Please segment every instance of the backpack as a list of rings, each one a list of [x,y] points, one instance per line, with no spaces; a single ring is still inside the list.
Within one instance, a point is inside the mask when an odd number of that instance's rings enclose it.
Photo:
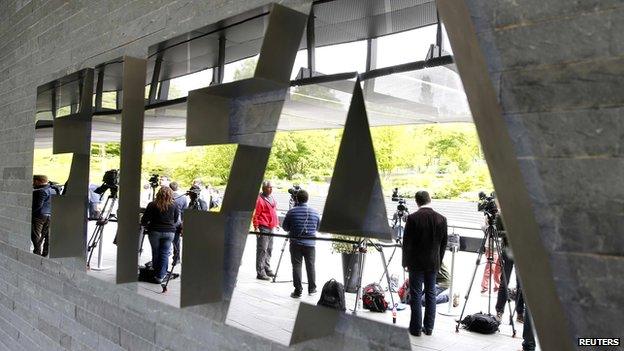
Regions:
[[[399,299],[400,297],[400,302],[404,304],[409,304],[410,302],[409,280],[410,279],[406,279],[402,286],[399,288],[398,293]]]
[[[322,289],[321,295],[317,305],[333,308],[339,310],[344,311],[346,310],[344,285],[334,279],[331,279],[325,283]]]
[[[387,310],[388,304],[385,300],[385,294],[382,288],[379,284],[375,283],[371,283],[363,288],[362,295],[363,307],[373,312],[384,312]]]
[[[466,316],[461,322],[464,326],[468,330],[483,334],[492,334],[498,331],[500,323],[494,316],[487,314],[480,313],[476,313],[471,315]]]
[[[143,282],[148,282],[153,283],[154,281],[155,272],[151,262],[147,262],[144,266],[139,266],[139,272],[138,281]]]

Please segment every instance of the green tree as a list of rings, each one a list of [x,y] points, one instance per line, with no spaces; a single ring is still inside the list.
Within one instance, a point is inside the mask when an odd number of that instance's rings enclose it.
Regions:
[[[258,57],[250,57],[239,61],[239,67],[236,68],[232,78],[235,80],[240,80],[253,77],[258,60]]]

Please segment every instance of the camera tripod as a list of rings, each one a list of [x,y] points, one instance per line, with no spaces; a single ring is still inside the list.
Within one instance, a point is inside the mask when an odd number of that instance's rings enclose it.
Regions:
[[[394,216],[394,222],[392,228],[396,230],[396,236],[395,241],[400,246],[395,246],[387,263],[386,268],[390,265],[398,247],[402,247],[402,241],[404,229],[404,224],[403,224],[406,219],[406,214],[402,211],[396,211]],[[380,285],[386,273],[387,268],[382,274],[378,282]],[[407,280],[406,279],[405,274],[405,270],[403,270],[403,281]],[[389,286],[389,291],[392,292],[391,286]]]
[[[490,273],[489,277],[488,292],[488,315],[491,315],[492,281],[492,276],[495,274],[492,266],[497,264],[494,260],[494,249],[501,261],[501,276],[502,282],[501,286],[508,287],[508,278],[506,275],[504,268],[505,263],[502,259],[502,249],[499,240],[499,234],[494,225],[494,215],[486,213],[488,226],[486,227],[480,247],[475,265],[475,268],[465,296],[464,306],[459,317],[456,321],[456,332],[459,332],[459,327],[463,317],[474,282],[478,268],[481,262],[481,259],[486,250],[489,253],[486,258]],[[513,319],[513,311],[511,305],[511,299],[508,293],[506,302],[509,309],[510,317],[510,324],[512,328],[512,337],[515,337],[516,331]],[[488,245],[487,250],[486,249],[486,244]]]
[[[107,198],[100,214],[96,222],[96,227],[87,244],[88,257],[87,264],[87,269],[100,270],[105,270],[111,267],[102,267],[103,249],[101,242],[105,226],[111,218],[113,209],[117,201],[117,192],[111,189],[111,193]],[[90,264],[94,250],[99,244],[98,253],[98,260],[97,267],[91,268]]]
[[[280,254],[276,268],[272,279],[272,283],[288,283],[293,281],[291,280],[281,281],[277,281],[278,272],[280,267],[284,252],[289,240],[288,238],[285,238],[281,249]],[[291,196],[289,202],[289,210],[293,208],[297,203],[296,199],[291,193]]]
[[[380,253],[383,264],[386,277],[392,306],[395,307],[394,297],[390,288],[391,287],[391,283],[387,268],[388,264],[386,261],[382,246],[367,238],[364,238],[354,245],[352,254],[366,254],[368,246],[372,246]],[[361,298],[362,280],[364,265],[364,259],[360,260],[357,268],[358,272],[357,286],[355,304],[352,311],[354,315],[357,314],[357,310],[360,298]],[[349,271],[346,276],[345,284],[349,282],[353,273],[353,261],[351,261],[349,266]],[[393,323],[396,323],[396,317],[393,315]],[[353,255],[351,259],[357,259],[357,255]]]

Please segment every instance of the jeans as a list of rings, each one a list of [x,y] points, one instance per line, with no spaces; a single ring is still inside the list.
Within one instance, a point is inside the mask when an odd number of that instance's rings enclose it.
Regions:
[[[409,286],[411,298],[410,300],[411,316],[409,328],[410,333],[415,334],[420,333],[424,326],[425,331],[430,332],[433,330],[436,310],[436,288],[435,290],[437,272],[435,270],[424,272],[414,272],[409,270]],[[424,282],[425,305],[425,312],[423,321],[421,302],[423,291],[423,284]]]
[[[261,235],[257,235],[256,267],[257,275],[259,276],[263,276],[271,272],[270,261],[272,253],[273,243],[273,237],[265,236]],[[264,233],[272,233],[272,229],[265,227],[259,227],[259,232]]]
[[[315,246],[307,246],[295,244],[291,244],[290,247],[291,261],[293,269],[293,283],[296,293],[302,293],[302,284],[301,280],[302,272],[302,263],[305,258],[306,273],[308,280],[308,292],[312,292],[316,290],[315,277]]]
[[[523,351],[531,351],[535,350],[536,346],[532,326],[532,320],[529,309],[526,309],[526,315],[524,319],[523,332],[523,338],[522,347]]]
[[[152,262],[155,273],[155,278],[161,280],[165,278],[168,268],[168,259],[171,251],[172,243],[175,233],[173,232],[164,232],[150,231],[148,236],[152,249]]]
[[[33,253],[44,257],[48,255],[49,241],[50,216],[43,215],[45,216],[34,217],[33,215],[31,223],[31,240],[34,246]]]
[[[435,301],[436,305],[439,304],[445,303],[449,301],[449,297],[447,289],[443,288],[436,284],[435,291],[436,297]],[[425,296],[423,295],[421,299],[421,302],[422,306],[425,306]],[[446,293],[442,293],[446,291]]]

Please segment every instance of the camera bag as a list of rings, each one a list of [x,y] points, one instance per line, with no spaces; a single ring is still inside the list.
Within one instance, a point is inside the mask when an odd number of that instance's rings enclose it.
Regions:
[[[409,281],[409,279],[406,279],[402,286],[398,289],[398,295],[401,303],[405,304],[409,304],[410,302]]]
[[[373,312],[384,312],[388,309],[388,304],[385,299],[385,294],[382,288],[379,284],[375,283],[371,283],[364,287],[362,291],[362,297],[363,307]]]
[[[346,310],[344,285],[334,279],[331,279],[325,283],[322,289],[321,295],[317,305],[333,308],[339,310],[344,311]]]
[[[499,331],[499,327],[500,323],[495,317],[489,314],[477,313],[470,315],[466,316],[461,322],[464,326],[468,330],[483,334],[492,334]]]

